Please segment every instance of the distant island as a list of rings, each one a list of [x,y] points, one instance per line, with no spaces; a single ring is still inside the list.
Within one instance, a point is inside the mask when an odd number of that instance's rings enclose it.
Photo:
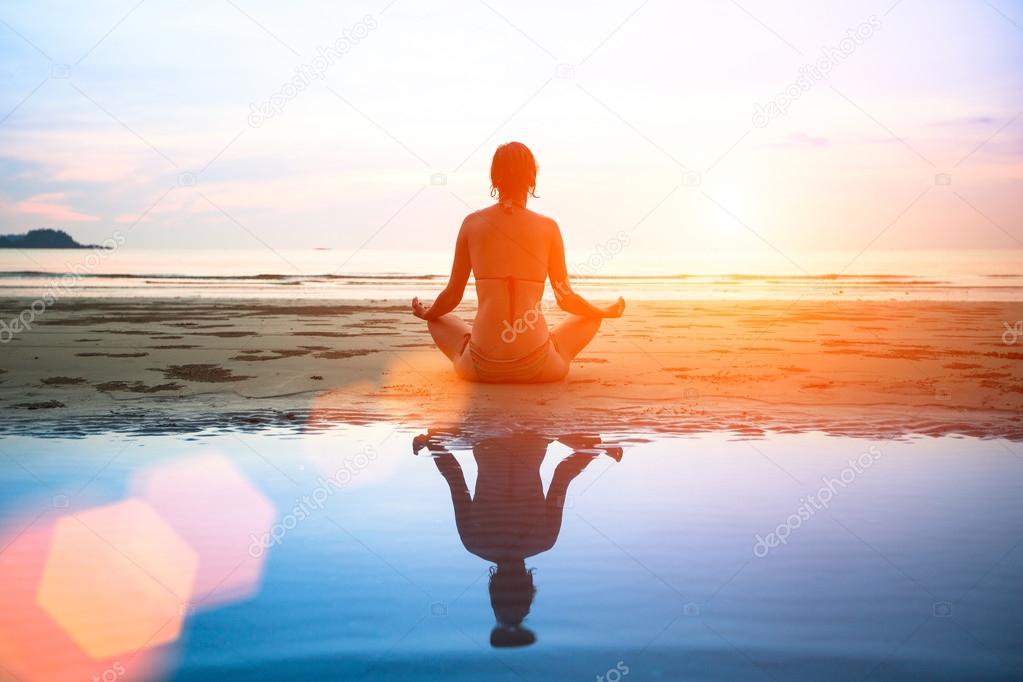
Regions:
[[[84,245],[77,242],[68,234],[62,230],[48,229],[34,229],[25,234],[0,235],[0,249],[10,249],[14,248],[25,249],[74,249],[107,248],[102,246],[94,245]]]

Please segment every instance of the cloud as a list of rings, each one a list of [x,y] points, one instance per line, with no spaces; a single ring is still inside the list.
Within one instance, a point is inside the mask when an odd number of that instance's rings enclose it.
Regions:
[[[929,124],[934,127],[957,127],[980,126],[987,126],[998,123],[1000,119],[993,116],[981,115],[975,116],[967,116],[939,119]]]
[[[77,211],[61,203],[66,197],[66,193],[46,193],[35,195],[13,205],[13,210],[17,213],[42,216],[47,220],[58,223],[75,222],[93,222],[100,221],[99,217]]]
[[[810,146],[819,147],[826,146],[831,142],[825,137],[817,137],[802,133],[795,133],[789,136],[788,143],[792,146]]]

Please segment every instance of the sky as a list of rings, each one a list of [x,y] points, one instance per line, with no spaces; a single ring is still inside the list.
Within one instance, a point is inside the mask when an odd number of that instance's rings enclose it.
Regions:
[[[44,227],[64,228],[82,242],[99,243],[119,231],[129,248],[276,249],[306,248],[448,249],[464,214],[489,204],[489,160],[497,144],[516,139],[531,146],[541,166],[534,209],[558,219],[571,252],[585,253],[627,235],[630,249],[717,259],[728,272],[729,253],[752,252],[769,268],[799,270],[799,254],[924,249],[1020,249],[1023,236],[1023,0],[711,1],[636,0],[618,3],[475,0],[308,2],[129,0],[91,3],[2,2],[0,14],[0,234]]]

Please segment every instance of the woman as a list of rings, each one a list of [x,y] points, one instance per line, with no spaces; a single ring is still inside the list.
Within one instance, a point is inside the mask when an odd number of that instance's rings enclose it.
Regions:
[[[557,222],[525,208],[529,196],[535,197],[537,166],[531,150],[519,142],[510,142],[497,148],[491,166],[492,196],[498,196],[498,203],[465,217],[457,238],[451,275],[447,286],[428,309],[416,297],[411,304],[414,316],[424,319],[437,346],[452,361],[457,374],[468,381],[510,383],[533,383],[559,381],[567,375],[572,360],[592,339],[604,318],[620,318],[626,306],[622,298],[605,308],[595,306],[570,289],[563,242]],[[479,307],[472,327],[450,312],[461,302],[470,273],[474,273]],[[553,330],[549,330],[541,309],[545,281],[549,277],[559,307],[571,315]]]

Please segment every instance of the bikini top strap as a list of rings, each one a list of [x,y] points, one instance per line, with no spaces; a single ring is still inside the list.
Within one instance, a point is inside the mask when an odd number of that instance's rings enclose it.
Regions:
[[[509,301],[509,310],[508,323],[512,324],[512,317],[514,316],[515,304],[515,281],[519,280],[537,283],[544,284],[546,280],[538,280],[526,278],[516,277],[512,275],[508,275],[501,277],[485,277],[475,276],[476,280],[505,280]]]
[[[476,276],[474,280],[517,280],[543,284],[546,282],[546,278],[540,280],[522,277],[516,277],[512,275],[507,275],[505,276],[492,277]]]

